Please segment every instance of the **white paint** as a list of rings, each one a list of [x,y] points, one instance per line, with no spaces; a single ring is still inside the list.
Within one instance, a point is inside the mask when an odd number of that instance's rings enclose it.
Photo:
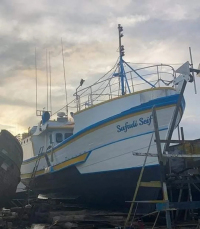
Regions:
[[[118,97],[117,99],[111,100],[101,104],[82,111],[80,113],[74,114],[75,125],[74,132],[75,133],[91,125],[108,118],[127,110],[140,105],[154,99],[158,98],[165,97],[168,95],[174,94],[177,92],[173,90],[175,89],[169,88],[170,89],[165,89],[159,88],[161,89],[157,89],[143,92],[130,95],[123,97]]]

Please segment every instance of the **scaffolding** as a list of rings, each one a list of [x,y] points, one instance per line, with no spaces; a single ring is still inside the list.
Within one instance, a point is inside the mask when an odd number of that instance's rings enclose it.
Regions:
[[[200,167],[200,140],[192,141],[184,139],[184,135],[183,128],[181,128],[181,139],[177,140],[172,140],[172,135],[177,123],[177,118],[184,92],[187,82],[192,82],[190,72],[194,73],[197,70],[189,68],[189,62],[187,62],[176,72],[183,74],[177,81],[179,85],[179,96],[169,127],[166,140],[160,139],[158,119],[157,118],[156,107],[152,108],[153,121],[154,127],[154,132],[151,137],[149,145],[134,193],[132,201],[126,201],[131,203],[129,211],[124,225],[124,229],[128,226],[133,226],[137,209],[139,203],[155,204],[157,210],[147,215],[157,214],[152,228],[154,228],[161,212],[165,212],[166,224],[166,229],[172,229],[172,221],[175,222],[178,218],[180,210],[185,210],[184,218],[185,220],[189,214],[193,221],[195,217],[194,210],[196,209],[200,209],[200,198],[194,198],[193,190],[200,192],[200,189],[197,184],[200,183],[200,173],[198,166]],[[158,181],[142,182],[142,177],[144,172],[147,159],[152,140],[154,134],[156,144],[158,161],[160,168],[160,180]],[[140,187],[152,188],[160,188],[162,191],[162,200],[149,200],[135,201]],[[182,169],[175,174],[172,170],[172,159],[178,159],[183,161]],[[130,220],[135,202],[136,204],[133,220]],[[178,147],[177,145],[170,148],[170,143],[178,143]],[[172,151],[177,147],[180,151],[181,148],[181,153],[176,150],[176,153]],[[179,190],[178,196],[174,195],[177,191]],[[162,150],[161,143],[165,143]],[[187,197],[185,201],[183,197]],[[198,69],[196,74],[199,74]],[[175,197],[178,197],[175,202]],[[197,159],[193,160],[190,159]]]

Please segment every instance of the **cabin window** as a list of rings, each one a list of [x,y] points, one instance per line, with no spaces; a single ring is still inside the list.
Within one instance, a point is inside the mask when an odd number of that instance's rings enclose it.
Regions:
[[[50,134],[49,137],[49,142],[52,144],[53,143],[52,134]]]
[[[73,133],[65,133],[64,136],[65,139],[69,138],[72,134]]]
[[[62,133],[56,133],[56,142],[59,143],[63,141],[63,137]]]

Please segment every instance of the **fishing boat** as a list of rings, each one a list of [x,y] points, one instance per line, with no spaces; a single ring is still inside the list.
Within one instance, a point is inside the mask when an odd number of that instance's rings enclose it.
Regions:
[[[16,191],[17,186],[20,181],[20,170],[23,159],[23,155],[22,148],[19,141],[9,132],[6,130],[1,130],[0,135],[0,205],[1,207],[5,206],[14,195]]]
[[[178,105],[183,83],[191,80],[188,61],[176,71],[172,66],[164,64],[156,64],[135,69],[132,65],[124,60],[124,47],[121,42],[123,28],[120,24],[118,28],[119,36],[119,57],[114,67],[93,85],[83,88],[84,79],[74,93],[75,99],[66,105],[69,109],[73,109],[72,105],[75,104],[74,110],[70,111],[71,119],[65,112],[58,112],[57,120],[51,120],[51,114],[47,111],[41,112],[42,120],[30,130],[27,137],[22,140],[22,145],[24,152],[24,159],[21,171],[21,179],[24,184],[39,194],[45,194],[61,196],[71,199],[77,199],[85,203],[107,206],[126,206],[125,201],[130,201],[134,193],[140,171],[149,147],[149,152],[143,176],[143,181],[156,181],[160,179],[160,169],[158,161],[156,145],[154,141],[154,130],[152,108],[155,107],[158,119],[160,138],[165,140],[170,129],[170,125],[175,109],[179,105],[174,129],[179,123],[183,115],[185,107],[185,101],[183,97]],[[159,188],[151,188],[147,191],[141,187],[137,198],[149,200],[158,198]],[[162,142],[162,149],[166,146]]]

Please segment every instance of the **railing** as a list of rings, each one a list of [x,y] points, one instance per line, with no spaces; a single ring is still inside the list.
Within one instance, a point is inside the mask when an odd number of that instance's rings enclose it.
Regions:
[[[156,65],[147,66],[140,68],[136,69],[133,71],[129,69],[127,71],[125,67],[126,76],[125,81],[125,93],[127,94],[155,87],[171,86],[174,87],[173,80],[177,77],[174,69],[171,65],[160,64]],[[74,93],[75,99],[70,103],[68,105],[71,109],[76,108],[77,112],[81,110],[102,102],[121,96],[121,82],[119,75],[115,72],[111,74],[105,79],[98,81],[92,85],[82,89],[78,90]],[[75,102],[75,106],[73,105]]]

